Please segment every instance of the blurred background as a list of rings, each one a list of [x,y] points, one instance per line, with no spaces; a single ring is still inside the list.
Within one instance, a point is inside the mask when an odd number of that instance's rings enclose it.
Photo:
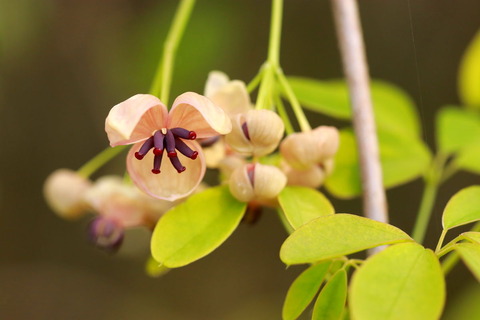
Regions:
[[[148,90],[177,1],[171,0],[0,0],[0,181],[0,319],[199,319],[251,320],[280,319],[282,302],[289,285],[303,268],[297,267],[286,269],[278,257],[279,248],[286,236],[274,212],[265,212],[258,223],[252,226],[242,225],[225,244],[208,257],[157,279],[146,277],[143,265],[148,255],[148,233],[137,229],[127,235],[124,248],[116,255],[109,255],[92,248],[86,241],[86,219],[76,222],[62,221],[49,210],[42,197],[42,184],[48,174],[59,167],[76,169],[108,145],[103,128],[105,116],[113,105],[137,93],[144,93]],[[398,85],[410,93],[417,103],[427,143],[434,149],[433,116],[442,105],[459,103],[456,88],[457,67],[464,50],[480,25],[480,2],[476,0],[361,0],[360,5],[371,75]],[[199,1],[180,47],[174,74],[172,98],[184,91],[202,92],[209,70],[222,70],[235,79],[250,81],[266,58],[269,27],[270,2],[254,0],[233,1],[219,0]],[[285,73],[325,79],[342,77],[342,73],[328,0],[285,0],[281,61]],[[416,181],[388,192],[391,223],[407,231],[411,230],[421,196],[422,182]],[[464,186],[480,183],[480,177],[461,173],[441,188],[426,246],[434,246],[441,230],[440,218],[443,207],[450,196]],[[449,307],[455,305],[454,295],[476,282],[462,266],[457,266],[448,278]],[[338,212],[362,213],[360,200],[343,201],[332,199]],[[123,156],[97,174],[123,174]],[[333,123],[330,119],[310,114],[313,124]]]

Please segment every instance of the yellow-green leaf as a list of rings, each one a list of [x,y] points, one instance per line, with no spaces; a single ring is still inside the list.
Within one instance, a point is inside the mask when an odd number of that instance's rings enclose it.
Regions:
[[[448,229],[480,220],[480,186],[471,186],[466,188],[465,188],[458,192],[450,199],[445,208],[443,213],[442,220],[443,228]]]
[[[423,174],[430,163],[431,155],[427,147],[420,139],[401,136],[386,132],[379,132],[378,139],[379,137],[380,158],[382,166],[383,178],[383,183],[386,188],[390,188],[410,181],[417,178]],[[361,194],[361,184],[357,150],[354,134],[350,129],[344,129],[340,131],[340,146],[335,158],[335,168],[333,172],[326,180],[325,185],[328,191],[337,197],[342,198],[351,198]]]
[[[396,86],[382,81],[375,80],[371,82],[371,92],[373,105],[375,114],[376,124],[380,131],[386,131],[412,137],[418,137],[420,132],[420,127],[416,110],[413,101],[403,90]],[[346,82],[342,80],[333,80],[323,81],[315,79],[302,77],[289,77],[288,79],[291,86],[301,104],[310,110],[326,114],[332,117],[342,119],[350,119],[351,115],[350,101]]]
[[[368,259],[354,274],[351,281],[349,300],[350,313],[353,319],[360,320],[434,320],[439,319],[445,302],[445,282],[439,261],[433,252],[415,243],[406,243],[392,246]]]
[[[459,93],[463,102],[468,108],[480,110],[480,32],[479,30],[466,50],[462,59],[459,72]]]
[[[149,257],[145,265],[145,272],[146,272],[148,276],[156,278],[164,275],[170,271],[171,269],[164,266],[157,262],[153,257]]]
[[[302,225],[316,218],[327,215],[334,214],[335,210],[329,200],[320,192],[314,189],[300,186],[286,186],[279,195],[278,198],[279,203],[288,221],[293,228],[296,229]]]
[[[151,251],[154,259],[169,268],[181,267],[197,260],[210,253],[224,242],[235,230],[242,218],[247,204],[237,201],[230,193],[227,186],[220,186],[208,189],[192,196],[166,213],[159,221],[154,230],[151,241]]]
[[[282,315],[283,320],[293,320],[298,318],[314,298],[320,287],[331,264],[331,261],[324,261],[324,262],[311,266],[303,272],[293,282],[289,289],[283,306]]]
[[[457,167],[473,173],[480,174],[480,145],[472,145],[467,148],[462,149],[458,154],[457,158],[454,160]]]
[[[449,153],[456,152],[473,144],[480,145],[480,116],[476,113],[456,107],[449,106],[441,109],[437,115],[437,143],[439,150],[445,153]]]
[[[314,306],[312,320],[341,320],[347,296],[347,275],[345,269],[341,269],[336,272],[321,291]]]
[[[465,264],[479,282],[480,282],[480,243],[474,242],[476,243],[459,243],[455,245],[455,249],[459,254],[461,258]]]
[[[470,232],[465,232],[461,234],[462,238],[463,238],[471,242],[472,242],[480,244],[480,232],[468,231]]]
[[[296,264],[309,263],[338,257],[382,245],[408,241],[413,241],[406,233],[394,226],[351,214],[336,214],[315,219],[304,225],[292,233],[283,244],[280,251],[281,260],[288,265]]]

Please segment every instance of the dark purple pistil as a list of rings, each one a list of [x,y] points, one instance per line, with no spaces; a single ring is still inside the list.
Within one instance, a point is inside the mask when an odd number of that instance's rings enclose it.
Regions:
[[[171,163],[178,173],[180,173],[186,170],[178,158],[176,150],[187,157],[192,159],[196,159],[198,155],[198,152],[191,149],[183,140],[185,139],[192,140],[196,139],[196,133],[185,129],[177,127],[177,128],[157,130],[152,137],[146,140],[140,148],[138,152],[135,152],[135,157],[141,161],[151,148],[153,148],[154,158],[152,173],[159,174],[164,151],[166,151]]]

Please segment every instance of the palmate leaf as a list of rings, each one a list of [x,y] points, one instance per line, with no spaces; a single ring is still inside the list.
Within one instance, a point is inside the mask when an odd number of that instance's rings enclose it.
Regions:
[[[403,242],[413,241],[406,233],[394,226],[351,214],[336,214],[315,219],[305,224],[291,234],[282,245],[280,252],[280,258],[286,265],[309,263],[338,257],[382,245]]]
[[[229,193],[228,186],[218,186],[193,195],[189,199],[170,210],[160,219],[154,230],[151,241],[151,251],[153,258],[161,264],[169,268],[181,267],[197,260],[210,253],[224,242],[233,232],[241,221],[246,208],[246,204],[238,201]]]
[[[445,302],[445,282],[439,261],[433,252],[415,243],[405,243],[392,246],[368,259],[354,274],[351,282],[349,300],[350,313],[353,319],[362,320],[434,320],[439,319]]]

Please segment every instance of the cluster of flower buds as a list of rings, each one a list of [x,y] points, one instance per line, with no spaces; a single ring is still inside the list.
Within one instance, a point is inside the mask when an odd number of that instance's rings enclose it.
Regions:
[[[259,203],[265,205],[274,205],[276,198],[287,183],[287,179],[284,173],[277,167],[270,165],[265,165],[255,162],[258,158],[268,155],[276,150],[284,134],[284,124],[281,118],[273,111],[264,109],[258,110],[253,108],[245,83],[238,80],[231,80],[223,73],[214,71],[210,73],[204,94],[225,111],[232,121],[232,131],[222,139],[207,148],[218,149],[215,153],[205,153],[208,163],[214,163],[215,167],[220,169],[223,178],[227,180],[232,194],[240,201],[251,203]],[[253,157],[254,161],[249,161],[249,157]],[[208,156],[213,158],[210,162]]]
[[[64,219],[75,219],[93,212],[95,216],[88,226],[88,238],[96,246],[110,252],[115,252],[120,247],[126,229],[136,227],[144,227],[152,229],[162,214],[172,207],[176,203],[150,197],[130,183],[125,183],[122,178],[115,176],[108,176],[102,177],[92,182],[73,171],[65,169],[59,169],[51,174],[47,179],[44,186],[44,194],[48,204],[55,213]]]
[[[253,108],[247,89],[244,83],[238,80],[229,80],[228,76],[223,73],[215,71],[210,73],[206,86],[205,95],[224,110],[232,122],[232,131],[226,135],[224,139],[218,139],[213,143],[203,143],[207,163],[210,167],[219,168],[224,179],[227,179],[232,193],[239,200],[247,202],[259,202],[265,204],[275,204],[274,200],[287,183],[293,185],[300,185],[315,188],[319,187],[333,170],[334,157],[338,149],[339,141],[339,133],[335,127],[321,126],[310,131],[290,134],[282,141],[284,133],[284,124],[282,120],[275,112],[268,110],[257,110]],[[281,161],[278,167],[265,165],[247,161],[248,157],[255,159],[272,154],[280,144]]]

